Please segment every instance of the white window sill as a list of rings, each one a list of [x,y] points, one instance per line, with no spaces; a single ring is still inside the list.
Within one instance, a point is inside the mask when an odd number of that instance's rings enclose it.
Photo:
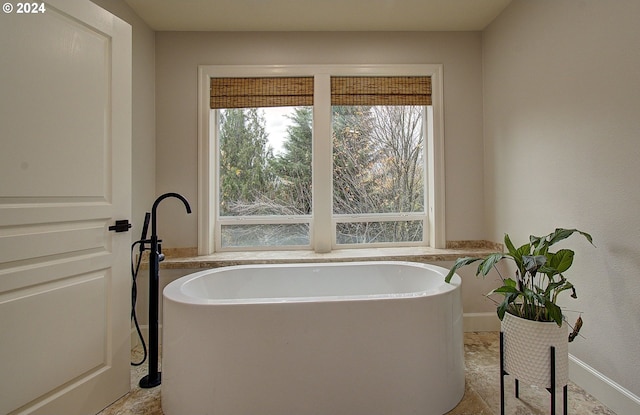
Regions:
[[[311,263],[334,262],[363,261],[400,261],[425,262],[452,261],[464,256],[484,256],[493,252],[502,251],[502,245],[486,241],[448,241],[446,249],[437,249],[425,247],[372,248],[335,250],[329,253],[317,253],[310,251],[299,250],[289,251],[260,251],[238,252],[224,252],[206,256],[189,256],[195,249],[165,249],[166,259],[160,264],[162,269],[205,269],[236,265],[287,263]]]

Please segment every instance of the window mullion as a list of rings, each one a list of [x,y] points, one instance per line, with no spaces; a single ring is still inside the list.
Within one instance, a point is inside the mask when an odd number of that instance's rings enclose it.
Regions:
[[[331,218],[332,212],[332,151],[331,126],[330,79],[330,74],[316,74],[314,86],[313,135],[313,199],[313,214],[314,220],[312,242],[315,251],[319,253],[329,252],[332,246],[333,230]]]
[[[337,223],[349,223],[366,221],[367,222],[384,222],[395,221],[399,222],[421,220],[425,220],[425,212],[412,212],[410,213],[381,213],[359,214],[341,214],[333,216],[333,221]]]
[[[310,223],[311,219],[309,216],[303,215],[299,215],[295,216],[234,216],[218,217],[217,222],[223,225],[228,225],[232,224],[236,225],[247,224],[299,224],[301,223],[306,224]]]

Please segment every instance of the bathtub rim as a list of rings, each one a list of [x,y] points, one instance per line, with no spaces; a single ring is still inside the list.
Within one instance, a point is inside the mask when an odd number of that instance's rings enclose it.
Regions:
[[[344,261],[342,262],[320,263],[279,263],[238,265],[207,269],[185,275],[169,283],[163,290],[163,299],[179,303],[191,305],[233,305],[298,303],[317,302],[352,301],[393,300],[447,295],[461,288],[461,277],[456,273],[448,284],[444,280],[449,270],[441,266],[430,264],[407,261]],[[271,297],[228,299],[211,299],[185,294],[182,289],[183,285],[209,274],[240,269],[279,268],[288,268],[301,267],[305,268],[363,265],[385,265],[406,266],[425,269],[433,272],[441,277],[441,283],[438,288],[404,293],[386,293],[378,294],[315,296],[307,297]]]

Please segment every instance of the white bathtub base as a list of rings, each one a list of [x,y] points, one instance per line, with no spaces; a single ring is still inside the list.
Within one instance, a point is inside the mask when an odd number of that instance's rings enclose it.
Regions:
[[[164,330],[162,404],[165,415],[196,414],[229,415],[377,415],[441,415],[456,407],[464,393],[464,368],[462,312],[457,295],[437,295],[429,297],[342,300],[334,301],[240,304],[209,304],[194,311],[192,305],[164,299]]]

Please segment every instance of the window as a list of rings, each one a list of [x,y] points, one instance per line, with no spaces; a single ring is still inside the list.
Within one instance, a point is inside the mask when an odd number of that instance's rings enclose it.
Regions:
[[[217,171],[215,183],[218,232],[220,237],[218,249],[261,247],[311,247],[310,228],[312,208],[311,127],[312,107],[304,106],[289,107],[273,107],[225,109],[218,110],[217,136],[213,136],[217,149]]]
[[[216,250],[286,247],[291,248],[309,248],[311,244],[312,202],[312,178],[311,155],[312,143],[313,77],[234,77],[234,78],[211,78],[211,108],[215,122],[211,138],[216,158],[216,172],[213,184],[217,200],[214,207],[216,214]]]
[[[338,248],[382,246],[437,246],[444,243],[443,222],[441,73],[439,65],[411,65],[407,66],[232,67],[200,66],[200,119],[199,254],[230,250],[283,249],[312,249],[319,253]]]
[[[331,76],[333,162],[332,178],[333,184],[333,227],[335,231],[335,246],[390,244],[414,245],[424,243],[426,239],[425,144],[426,129],[430,128],[425,119],[426,109],[431,103],[431,90],[430,77],[424,76],[405,77],[401,76]]]
[[[336,229],[336,245],[387,243],[420,243],[424,241],[425,219],[424,132],[423,128],[424,106],[332,106],[333,168],[333,216]]]

